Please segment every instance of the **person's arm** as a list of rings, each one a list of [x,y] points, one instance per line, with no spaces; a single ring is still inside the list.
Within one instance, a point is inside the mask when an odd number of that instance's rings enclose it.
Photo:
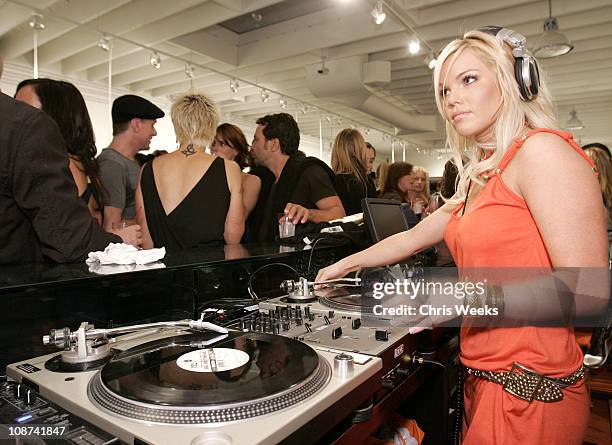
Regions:
[[[118,208],[110,206],[104,206],[103,214],[104,228],[107,231],[112,231],[113,223],[119,223],[122,219],[123,209]]]
[[[141,180],[144,166],[140,171],[137,188],[135,194],[136,219],[137,223],[141,228],[142,234],[142,247],[145,249],[150,249],[154,247],[154,243],[153,242],[149,231],[146,217],[146,213],[142,194],[141,185]]]
[[[295,190],[293,198],[297,196],[304,200],[314,202],[316,207],[315,209],[309,209],[302,205],[299,198],[295,201],[290,201],[285,207],[284,212],[295,224],[309,221],[315,223],[326,222],[346,216],[345,210],[328,174],[319,166],[314,166],[310,167],[302,173]]]
[[[261,179],[255,175],[247,174],[242,174],[242,188],[244,205],[245,211],[244,215],[245,219],[247,218],[256,205],[258,200],[261,187]]]
[[[284,213],[295,223],[304,223],[308,221],[315,223],[326,222],[346,216],[341,200],[338,196],[332,196],[318,200],[316,203],[317,209],[308,209],[298,204],[293,203],[289,203],[286,205]]]
[[[239,244],[244,232],[244,224],[245,220],[244,213],[244,205],[242,189],[242,177],[240,168],[234,161],[224,160],[229,191],[230,191],[230,203],[224,226],[224,239],[227,244]]]
[[[108,231],[112,231],[112,225],[121,221],[126,202],[126,185],[123,168],[119,163],[110,159],[102,158],[98,160],[100,180],[104,188],[105,193],[104,200],[103,219],[104,229]]]
[[[567,314],[568,308],[575,311],[575,315],[587,317],[605,312],[608,306],[609,294],[608,247],[604,212],[599,185],[590,165],[562,139],[553,134],[539,133],[527,139],[515,159],[515,166],[510,165],[504,177],[508,185],[524,198],[542,237],[553,267],[553,274],[523,283],[508,284],[502,287],[505,305],[504,316],[511,319],[536,321],[549,320],[562,320]]]
[[[323,281],[342,277],[351,272],[367,267],[373,267],[394,264],[425,248],[435,244],[443,240],[444,231],[453,211],[457,206],[447,203],[427,218],[408,231],[399,233],[385,239],[367,249],[347,257],[319,271],[315,281]]]

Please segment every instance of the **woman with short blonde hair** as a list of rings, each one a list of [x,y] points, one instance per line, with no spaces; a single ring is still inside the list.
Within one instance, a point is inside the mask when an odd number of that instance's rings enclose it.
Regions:
[[[242,193],[241,170],[236,162],[207,154],[206,149],[215,135],[219,117],[217,106],[207,95],[196,93],[188,93],[177,98],[171,107],[171,116],[179,146],[178,150],[156,158],[143,166],[136,195],[137,220],[142,227],[145,248],[164,247],[169,251],[177,251],[224,243],[229,244],[239,243],[244,230],[244,212]]]

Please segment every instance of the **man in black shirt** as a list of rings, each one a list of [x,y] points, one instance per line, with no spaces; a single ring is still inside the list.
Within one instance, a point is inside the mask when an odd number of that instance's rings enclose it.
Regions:
[[[0,92],[0,114],[2,121],[0,128],[0,264],[41,261],[45,257],[58,262],[66,262],[84,259],[90,251],[102,250],[111,242],[125,242],[136,245],[142,242],[139,225],[117,231],[120,236],[104,232],[92,217],[85,203],[78,198],[76,186],[69,170],[68,153],[60,132],[54,121],[45,113]]]
[[[274,175],[274,182],[269,187],[269,194],[259,196],[267,201],[263,207],[263,216],[259,234],[259,241],[274,240],[278,234],[278,215],[284,212],[295,224],[309,221],[314,223],[325,222],[345,216],[345,211],[334,187],[334,174],[326,164],[316,158],[306,156],[298,150],[300,137],[297,124],[291,115],[284,113],[265,116],[257,120],[257,127],[251,149],[251,155],[257,164],[267,167]]]

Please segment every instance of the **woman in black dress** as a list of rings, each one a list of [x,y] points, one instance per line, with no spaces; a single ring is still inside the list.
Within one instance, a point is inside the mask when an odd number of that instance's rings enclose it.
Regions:
[[[367,148],[364,138],[358,130],[350,129],[343,129],[336,137],[333,145],[331,161],[332,165],[332,169],[336,175],[336,190],[342,202],[344,208],[347,216],[348,215],[362,212],[361,204],[361,200],[366,197],[376,197],[376,190],[373,182],[367,173]]]
[[[178,150],[156,158],[143,166],[136,194],[137,219],[143,230],[143,248],[164,247],[169,251],[175,251],[225,243],[230,244],[240,243],[244,228],[244,211],[240,168],[236,162],[207,154],[205,150],[214,137],[218,121],[218,110],[216,104],[204,94],[189,93],[178,98],[172,106],[171,116],[179,146]]]

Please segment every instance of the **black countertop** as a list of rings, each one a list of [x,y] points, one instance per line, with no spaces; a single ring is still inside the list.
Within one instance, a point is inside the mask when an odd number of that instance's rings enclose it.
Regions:
[[[145,274],[163,269],[168,271],[172,270],[205,268],[212,266],[218,267],[226,263],[250,262],[256,260],[262,261],[268,259],[281,258],[312,250],[308,247],[301,244],[289,246],[270,243],[267,244],[228,245],[190,251],[168,253],[161,261],[147,265],[110,265],[88,264],[84,262],[62,264],[46,263],[35,263],[0,266],[0,291],[8,291],[13,292],[21,288],[30,288],[42,285],[59,284],[64,284],[71,281],[88,280],[92,281],[112,275],[136,275],[140,278],[146,278]],[[318,251],[329,249],[321,246],[316,246],[314,250]]]

